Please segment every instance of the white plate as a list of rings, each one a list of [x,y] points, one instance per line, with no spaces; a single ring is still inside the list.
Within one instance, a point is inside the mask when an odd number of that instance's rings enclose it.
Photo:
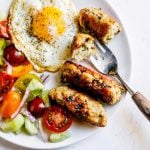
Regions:
[[[84,124],[80,122],[75,122],[71,128],[70,130],[71,134],[71,137],[63,142],[57,143],[45,143],[41,141],[42,140],[35,136],[20,135],[8,134],[0,132],[0,137],[12,143],[25,147],[37,149],[48,149],[59,148],[70,145],[77,142],[82,140],[92,135],[96,132],[102,132],[100,131],[104,129],[103,128],[93,127],[86,124]],[[128,82],[131,71],[131,57],[129,45],[127,37],[123,27],[122,28],[122,32],[114,39],[109,43],[109,47],[112,49],[118,60],[119,64],[119,71],[122,77]],[[101,8],[116,19],[121,23],[119,18],[118,17],[118,16],[112,8],[106,1],[107,0],[73,0],[77,8],[80,9],[86,7],[96,7]],[[12,0],[0,0],[1,5],[0,6],[0,12],[2,12],[7,15],[7,12],[10,6]],[[108,123],[110,119],[110,118],[117,109],[122,102],[120,102],[120,103],[114,106],[108,107],[106,109],[108,116]],[[55,82],[51,81],[54,84],[51,86],[54,86]],[[52,81],[55,78],[51,78]]]

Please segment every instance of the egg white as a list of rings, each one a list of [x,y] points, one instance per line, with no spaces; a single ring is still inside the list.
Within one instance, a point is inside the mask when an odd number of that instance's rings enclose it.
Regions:
[[[69,0],[14,0],[11,6],[10,12],[9,15],[9,28],[10,32],[13,42],[18,50],[22,51],[30,62],[31,62],[36,70],[40,72],[47,71],[55,72],[56,71],[62,66],[63,62],[69,58],[71,54],[71,44],[74,36],[78,31],[78,29],[76,19],[76,9],[73,3]],[[39,11],[44,7],[48,7],[51,6],[59,8],[63,13],[64,20],[65,22],[66,28],[65,32],[61,35],[55,38],[50,42],[47,42],[39,39],[31,33],[29,31],[31,26],[33,14]]]

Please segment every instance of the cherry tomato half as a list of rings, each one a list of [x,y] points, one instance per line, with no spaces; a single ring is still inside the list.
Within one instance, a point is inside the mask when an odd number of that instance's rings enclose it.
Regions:
[[[0,21],[0,38],[2,38],[9,39],[10,37],[8,27],[8,21],[6,20],[2,20],[4,21]]]
[[[32,70],[33,70],[33,67],[31,63],[27,61],[23,62],[21,65],[15,66],[12,67],[12,75],[11,73],[12,76],[17,78],[28,73]]]
[[[18,108],[20,104],[21,100],[21,98],[20,94],[14,91],[11,91],[7,93],[4,97],[3,102],[2,100],[1,111],[2,117],[6,118],[10,118],[13,113],[15,113],[15,112]]]
[[[70,127],[72,123],[72,119],[70,115],[65,111],[63,109],[56,106],[52,106],[46,109],[42,119],[43,126],[47,129],[52,132],[56,132],[56,133],[60,132],[64,132],[66,130]]]
[[[0,96],[1,96],[5,95],[9,90],[10,92],[10,90],[12,87],[14,83],[14,78],[11,76],[5,73],[1,72],[0,73]]]
[[[36,98],[29,102],[28,103],[28,111],[30,111],[30,112],[33,116],[38,118],[38,117],[42,116],[45,110],[45,106],[44,102],[41,98],[37,97]]]
[[[10,45],[6,47],[4,51],[4,58],[13,66],[21,65],[26,59],[23,53],[17,50],[14,45]]]

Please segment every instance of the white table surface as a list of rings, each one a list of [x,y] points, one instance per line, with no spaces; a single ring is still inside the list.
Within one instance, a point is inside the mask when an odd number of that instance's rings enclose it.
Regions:
[[[143,117],[130,98],[129,94],[119,109],[114,115],[111,120],[109,120],[107,127],[103,131],[76,144],[60,150],[101,150],[99,149],[106,150],[150,150],[150,123]],[[131,47],[132,53],[132,61],[133,63],[131,80],[130,81],[130,85],[136,89],[140,91],[148,97],[150,97],[150,16],[149,18],[150,12],[150,0],[108,0],[113,7],[119,15],[126,29],[129,39]],[[0,150],[24,150],[24,148],[17,146],[0,139]]]

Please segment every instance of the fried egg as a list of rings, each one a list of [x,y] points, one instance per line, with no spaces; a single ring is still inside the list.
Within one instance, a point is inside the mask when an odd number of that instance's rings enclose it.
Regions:
[[[9,16],[9,28],[13,43],[15,44],[16,48],[24,53],[28,60],[32,63],[34,67],[38,72],[49,71],[54,72],[58,70],[62,65],[71,55],[71,45],[73,38],[78,31],[78,27],[76,19],[76,13],[77,15],[76,9],[73,3],[69,0],[14,0],[11,6]]]

